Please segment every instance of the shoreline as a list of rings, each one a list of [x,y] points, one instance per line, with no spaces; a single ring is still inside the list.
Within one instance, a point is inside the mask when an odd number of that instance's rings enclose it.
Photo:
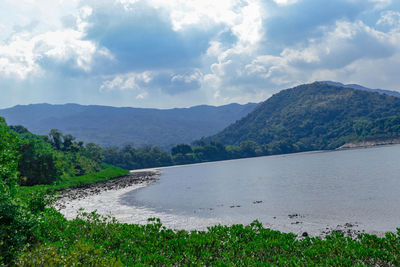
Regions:
[[[347,143],[341,146],[334,150],[339,150],[337,151],[344,150],[356,149],[365,148],[369,148],[385,146],[397,145],[400,144],[400,138],[396,138],[392,139],[380,140],[369,141],[365,141],[353,143]]]
[[[160,172],[164,169],[176,168],[180,167],[191,166],[195,166],[199,165],[220,163],[227,162],[244,160],[260,158],[269,157],[284,157],[291,156],[312,154],[321,153],[326,153],[349,150],[360,149],[377,148],[381,147],[399,145],[400,143],[400,137],[399,139],[395,139],[387,141],[378,142],[376,141],[372,141],[356,143],[349,143],[335,149],[325,150],[316,150],[297,152],[271,155],[267,155],[252,157],[220,160],[194,163],[184,164],[165,166],[146,168],[140,169],[130,170],[130,173],[153,172]]]
[[[222,225],[231,226],[239,223],[219,218],[205,218],[194,216],[190,216],[171,214],[164,212],[157,212],[151,209],[145,207],[127,206],[122,203],[120,199],[126,194],[133,191],[153,184],[159,179],[161,172],[153,169],[151,170],[148,169],[139,171],[137,170],[128,175],[111,179],[103,182],[99,182],[89,185],[61,190],[58,201],[53,206],[68,219],[75,219],[82,211],[87,212],[95,211],[104,216],[108,216],[115,217],[120,223],[137,224],[148,224],[147,219],[155,217],[160,218],[163,225],[170,229],[179,230],[181,229],[189,231],[193,230],[206,231],[209,226]],[[300,239],[308,236],[313,237],[325,238],[326,236],[335,232],[343,233],[346,236],[357,239],[358,234],[364,233],[373,234],[380,236],[384,236],[385,232],[371,231],[366,231],[362,226],[357,223],[351,222],[333,222],[328,225],[315,227],[312,222],[305,220],[303,215],[297,214],[289,214],[285,217],[279,216],[268,222],[262,222],[264,227],[283,232],[296,234]]]
[[[60,197],[55,206],[68,219],[74,218],[82,207],[87,212],[96,211],[102,215],[109,215],[115,217],[120,223],[139,224],[146,224],[148,218],[156,217],[161,219],[164,226],[171,229],[198,230],[206,230],[207,227],[217,225],[249,224],[251,221],[242,222],[234,221],[221,217],[200,217],[195,214],[186,216],[172,213],[166,211],[158,212],[145,205],[141,206],[132,206],[125,203],[122,199],[129,193],[157,182],[164,169],[203,164],[220,163],[221,161],[216,162],[211,162],[142,169],[130,171],[129,175],[111,179],[107,181],[97,183],[76,188],[63,189],[60,193]],[[271,214],[271,220],[262,221],[263,225],[268,228],[282,232],[290,232],[296,234],[301,238],[306,232],[306,236],[313,236],[322,238],[334,232],[339,232],[345,235],[353,238],[357,238],[358,234],[364,233],[373,234],[379,236],[384,236],[386,232],[395,232],[395,230],[385,230],[365,225],[361,222],[342,220],[338,219],[323,223],[308,219],[306,214],[300,214],[293,213],[276,215]],[[297,154],[310,154],[328,152],[336,152],[333,149],[328,151],[312,151],[296,153]],[[274,155],[280,157],[290,156],[294,153],[290,154]],[[373,146],[365,148],[374,148],[383,146]],[[397,144],[388,144],[384,146],[392,146]],[[345,150],[349,149],[341,149],[336,151]]]
[[[81,200],[91,196],[98,195],[108,191],[118,191],[124,189],[133,187],[134,188],[147,186],[156,182],[161,174],[158,170],[152,169],[154,170],[144,170],[135,172],[131,172],[130,174],[110,179],[105,181],[101,181],[91,184],[84,184],[86,185],[72,187],[60,190],[57,196],[59,198],[53,206],[59,211],[66,208],[66,204],[72,201]]]

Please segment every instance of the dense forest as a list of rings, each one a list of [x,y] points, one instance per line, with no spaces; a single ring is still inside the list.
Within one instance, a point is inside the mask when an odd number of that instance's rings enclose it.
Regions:
[[[209,143],[198,141],[191,145],[189,144],[180,144],[173,147],[169,153],[156,147],[152,147],[148,146],[139,148],[135,148],[128,145],[121,148],[115,147],[103,148],[102,153],[104,162],[110,164],[127,169],[135,169],[185,164],[206,162],[233,159],[252,157],[263,155],[259,147],[255,142],[251,141],[242,142],[239,146],[232,145],[226,146],[218,142],[209,142]]]

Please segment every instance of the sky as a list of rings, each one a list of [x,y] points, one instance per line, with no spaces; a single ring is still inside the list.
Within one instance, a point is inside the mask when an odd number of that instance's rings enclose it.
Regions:
[[[282,89],[305,83],[324,80],[361,84],[368,87],[400,91],[400,0],[168,0],[1,0],[0,8],[0,109],[20,104],[43,103],[60,104],[69,103],[158,108],[186,107],[203,104],[218,105],[233,103],[261,102]]]

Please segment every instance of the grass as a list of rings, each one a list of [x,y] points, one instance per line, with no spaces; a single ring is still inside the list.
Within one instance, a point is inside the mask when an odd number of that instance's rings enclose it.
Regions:
[[[36,192],[42,191],[43,192],[55,191],[72,187],[77,187],[102,181],[104,181],[129,174],[129,171],[121,168],[106,164],[103,164],[103,170],[99,171],[99,172],[87,174],[82,176],[72,177],[64,177],[59,180],[55,183],[51,185],[20,186],[20,192],[21,196],[30,195]]]

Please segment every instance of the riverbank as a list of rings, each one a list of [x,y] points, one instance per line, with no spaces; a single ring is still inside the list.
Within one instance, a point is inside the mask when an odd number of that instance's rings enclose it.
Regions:
[[[400,144],[400,138],[392,138],[394,139],[378,140],[373,140],[358,142],[347,143],[343,145],[336,149],[337,150],[353,149],[362,148],[366,148],[378,146],[393,145]]]
[[[143,206],[133,206],[126,203],[124,199],[134,191],[152,184],[156,182],[161,174],[159,169],[134,170],[128,175],[116,178],[106,181],[99,182],[81,187],[64,189],[59,194],[59,199],[55,204],[56,209],[65,216],[69,220],[76,218],[80,213],[85,212],[89,213],[94,211],[103,216],[115,217],[121,223],[135,224],[144,225],[148,223],[148,218],[159,218],[165,227],[171,229],[191,231],[195,230],[202,231],[207,231],[208,227],[220,225],[232,226],[240,222],[227,220],[226,218],[207,218],[193,214],[193,216],[174,214],[166,212],[162,212]],[[319,225],[309,221],[306,215],[294,213],[282,216],[270,214],[271,220],[267,222],[262,222],[264,227],[284,233],[295,233],[300,239],[308,237],[318,237],[323,239],[328,235],[335,233],[343,233],[344,235],[353,239],[357,239],[358,235],[363,233],[374,234],[378,236],[384,236],[385,232],[371,231],[365,231],[362,226],[355,222],[333,222],[328,225]],[[250,224],[254,218],[247,222],[243,224]],[[256,202],[254,205],[261,204]]]
[[[164,173],[160,183],[145,189],[140,189],[155,182],[139,183],[117,190],[105,190],[101,188],[90,188],[91,193],[84,195],[84,199],[70,199],[66,209],[60,211],[71,219],[81,207],[90,212],[96,210],[100,214],[113,216],[120,222],[134,224],[146,224],[148,218],[155,217],[160,218],[163,224],[170,229],[205,230],[210,226],[219,225],[249,224],[255,219],[261,221],[265,227],[283,232],[322,237],[333,232],[341,232],[353,237],[364,232],[381,236],[388,232],[395,232],[398,225],[398,217],[385,215],[395,209],[385,209],[388,203],[396,203],[396,198],[387,202],[380,196],[391,196],[391,188],[396,188],[397,177],[386,173],[379,181],[370,173],[384,174],[386,170],[394,167],[393,173],[398,173],[395,162],[388,161],[397,150],[398,146],[383,147],[346,151],[311,152],[280,156],[188,165],[181,168],[177,166],[154,169],[136,170],[131,173],[153,172],[157,170]],[[286,184],[274,177],[297,177]],[[254,177],[247,166],[260,170]],[[224,199],[224,194],[237,197]],[[232,191],[234,185],[238,185],[238,191]],[[320,168],[324,169],[327,174],[321,173]],[[377,163],[376,156],[383,161]],[[382,185],[389,185],[386,191]],[[218,177],[213,176],[218,171]]]
[[[90,203],[98,203],[92,200],[87,203],[83,200],[86,198],[96,196],[101,194],[104,202],[104,194],[109,191],[113,191],[110,195],[114,195],[116,190],[118,195],[122,193],[122,192],[129,191],[152,184],[158,179],[160,172],[156,170],[148,170],[146,171],[141,171],[131,172],[127,175],[113,178],[103,181],[99,181],[91,184],[87,184],[80,186],[66,188],[59,191],[58,200],[54,205],[59,211],[67,208],[67,205],[71,206],[71,202],[75,204],[71,207],[81,206],[83,208],[87,208]],[[71,218],[71,214],[66,211],[64,212],[67,217]]]

